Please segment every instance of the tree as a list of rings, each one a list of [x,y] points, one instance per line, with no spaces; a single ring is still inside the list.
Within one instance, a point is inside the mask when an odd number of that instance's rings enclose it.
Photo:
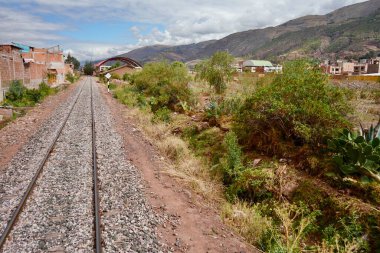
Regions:
[[[85,75],[92,75],[94,71],[94,67],[92,63],[87,61],[86,62],[83,68],[83,71]]]
[[[196,79],[208,81],[209,85],[214,87],[216,93],[221,94],[225,91],[226,87],[226,83],[231,80],[232,75],[234,71],[231,65],[234,59],[232,55],[227,52],[223,51],[219,51],[214,54],[210,59],[205,60],[196,66],[196,73],[197,71]]]
[[[69,53],[65,61],[65,63],[69,64],[73,64],[75,70],[78,70],[80,66],[80,62],[74,57],[69,54],[71,53]]]

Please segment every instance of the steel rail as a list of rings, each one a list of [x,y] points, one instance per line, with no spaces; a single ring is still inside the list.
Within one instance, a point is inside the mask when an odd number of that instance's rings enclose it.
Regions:
[[[94,111],[93,96],[93,87],[92,89],[93,84],[92,79],[90,79],[91,91],[91,103],[92,125],[92,145],[93,167],[93,189],[94,197],[93,195],[94,201],[94,215],[95,237],[95,247],[96,253],[102,253],[101,240],[100,216],[100,210],[98,185],[97,170],[97,165],[96,144],[96,135]]]
[[[5,242],[9,234],[16,222],[24,206],[34,187],[36,182],[44,167],[57,141],[60,136],[62,131],[68,120],[83,90],[84,85],[86,84],[88,79],[87,78],[85,82],[82,86],[81,89],[74,102],[64,120],[62,125],[60,127],[58,132],[53,141],[50,145],[47,152],[44,157],[39,166],[37,171],[28,186],[19,204],[12,214],[10,219],[5,229],[0,238],[0,250]]]

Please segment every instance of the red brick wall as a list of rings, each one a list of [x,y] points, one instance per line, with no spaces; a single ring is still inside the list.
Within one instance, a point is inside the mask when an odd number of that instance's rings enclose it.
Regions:
[[[63,55],[61,52],[51,53],[46,49],[40,48],[32,48],[30,52],[21,54],[19,48],[9,45],[0,45],[0,101],[2,101],[4,92],[13,80],[21,80],[27,88],[37,88],[42,81],[46,81],[47,74],[50,63],[62,63],[62,68],[57,69],[57,75],[59,84],[63,82],[66,71],[64,64]],[[23,59],[32,59],[35,61],[24,64]]]
[[[14,80],[19,80],[23,81],[24,75],[23,61],[19,52],[17,49],[10,46],[0,46],[0,72],[1,84],[2,88],[8,87],[11,81]]]

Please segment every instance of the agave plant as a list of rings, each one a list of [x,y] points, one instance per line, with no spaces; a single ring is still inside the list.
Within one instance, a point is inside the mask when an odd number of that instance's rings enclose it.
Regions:
[[[358,175],[367,181],[375,181],[380,183],[380,142],[379,133],[380,121],[375,127],[371,126],[370,130],[366,132],[362,128],[360,134],[353,133],[346,129],[341,133],[339,137],[328,141],[328,148],[334,153],[333,157],[333,161],[343,174],[348,175]]]
[[[363,128],[362,124],[360,123],[359,135],[364,137],[366,141],[371,141],[376,138],[379,138],[380,140],[380,117],[379,115],[379,120],[375,127],[372,123],[369,129],[367,129]]]

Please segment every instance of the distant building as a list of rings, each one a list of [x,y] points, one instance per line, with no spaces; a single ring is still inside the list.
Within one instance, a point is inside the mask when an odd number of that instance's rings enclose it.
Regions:
[[[103,71],[102,74],[110,73],[111,74],[116,74],[120,77],[123,77],[125,73],[131,74],[137,71],[142,70],[142,68],[140,67],[133,67],[129,65],[125,65],[115,68]]]
[[[340,66],[332,65],[334,66],[329,66],[327,67],[328,71],[329,74],[336,75],[341,75],[342,73],[342,67]]]
[[[354,72],[355,63],[351,62],[346,62],[340,61],[342,62],[338,62],[338,66],[342,67],[341,68],[341,74],[346,75],[352,75]]]
[[[358,63],[354,65],[354,70],[353,74],[356,75],[360,75],[367,74],[368,68],[368,64],[366,63]]]
[[[243,66],[242,67],[244,71],[247,71],[255,73],[259,73],[278,72],[282,72],[282,66],[279,65],[275,66],[269,61],[261,60],[248,60],[243,62]]]
[[[103,65],[99,67],[100,72],[106,71],[107,70],[111,68],[112,66],[107,65]]]
[[[142,65],[136,61],[130,58],[126,57],[117,56],[99,62],[95,64],[95,70],[97,74],[113,73],[117,74],[121,77],[126,73],[131,73],[135,71],[138,71],[142,69]],[[104,70],[102,72],[102,67],[106,65],[105,64],[109,62],[113,62],[114,61],[118,61],[125,65],[112,69]]]
[[[367,74],[380,74],[380,57],[375,57],[377,58],[371,59],[369,60],[368,65]]]
[[[354,75],[367,75],[380,74],[380,57],[376,57],[378,58],[368,59],[361,59],[360,61],[356,61],[352,60],[350,61],[338,60],[335,64],[331,64],[329,61],[325,61],[321,66],[324,70],[327,73],[333,75],[345,75],[349,76]]]

